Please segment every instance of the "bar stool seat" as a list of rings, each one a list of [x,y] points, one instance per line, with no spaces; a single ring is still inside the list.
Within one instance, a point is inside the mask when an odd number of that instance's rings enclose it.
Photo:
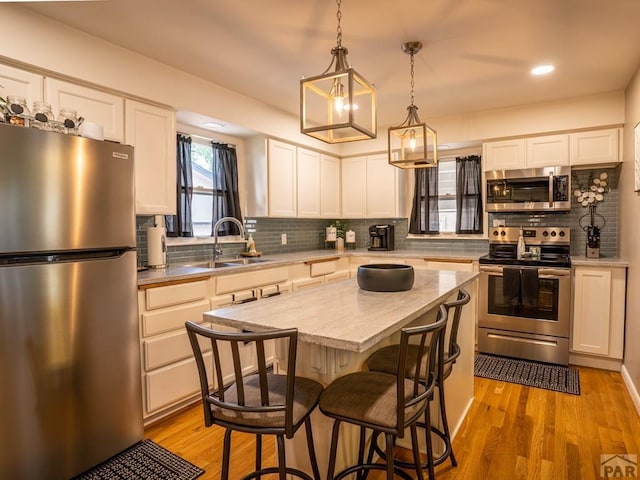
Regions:
[[[387,479],[392,480],[395,474],[407,480],[413,479],[393,462],[393,447],[396,438],[403,438],[405,429],[410,428],[413,449],[415,470],[418,479],[423,480],[418,447],[416,423],[427,411],[428,400],[433,396],[435,381],[435,357],[442,338],[446,321],[446,312],[441,307],[437,322],[429,325],[402,329],[399,353],[397,361],[405,371],[407,359],[407,351],[410,339],[417,340],[420,361],[415,364],[413,374],[408,376],[369,371],[356,372],[337,378],[326,387],[320,397],[319,408],[323,414],[334,419],[328,472],[327,479],[339,480],[357,472],[360,479],[370,470],[383,470],[387,472]],[[346,422],[360,427],[360,433],[357,463],[344,469],[334,477],[339,431],[341,422]],[[364,457],[367,429],[373,430],[374,439],[381,434],[385,434],[386,446],[386,464],[373,463],[374,450],[370,447],[366,463]]]
[[[426,418],[424,422],[418,422],[418,426],[425,429],[427,437],[431,431],[440,438],[444,446],[444,452],[421,467],[431,469],[433,465],[439,465],[449,458],[453,466],[457,466],[457,461],[453,452],[450,433],[446,412],[444,381],[451,375],[455,363],[461,352],[457,339],[462,309],[470,300],[469,292],[461,288],[458,292],[457,300],[443,303],[446,314],[445,321],[447,321],[445,339],[439,351],[437,361],[435,386],[437,387],[439,396],[439,412],[442,423],[441,429],[432,426],[430,420]],[[398,370],[398,357],[401,345],[394,344],[382,348],[373,353],[367,360],[366,365],[370,371],[382,372],[390,374],[396,374]],[[419,348],[415,345],[409,345],[407,353],[407,362],[404,369],[404,376],[410,376],[415,368],[420,352]],[[412,464],[405,462],[398,462],[403,468],[411,468]],[[382,452],[378,446],[374,445],[378,453]],[[450,311],[454,314],[449,322]]]
[[[232,431],[238,431],[256,434],[255,471],[244,476],[241,480],[258,479],[268,474],[278,474],[279,480],[285,480],[292,476],[307,480],[321,480],[315,453],[310,416],[318,403],[323,387],[318,381],[295,375],[297,347],[297,329],[287,329],[261,333],[216,331],[187,320],[185,324],[198,369],[204,413],[205,426],[219,425],[225,429],[221,478],[225,480],[229,479]],[[308,450],[313,476],[298,469],[286,466],[285,449],[285,437],[290,439],[303,424],[305,425]],[[265,341],[277,341],[286,342],[287,361],[285,374],[274,373],[267,367]],[[262,435],[276,435],[278,466],[262,468]],[[211,360],[203,354],[204,345],[211,346],[213,361],[213,369],[209,368]],[[246,374],[247,370],[257,368],[257,373]],[[233,378],[230,384],[223,371]],[[208,371],[213,371],[214,377],[210,379]]]

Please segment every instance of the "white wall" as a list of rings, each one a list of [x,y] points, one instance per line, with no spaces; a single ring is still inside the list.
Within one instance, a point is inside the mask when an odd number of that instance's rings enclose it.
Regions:
[[[620,202],[619,223],[620,224],[619,241],[621,257],[629,261],[627,281],[626,320],[624,367],[628,375],[627,379],[633,383],[636,395],[640,389],[640,349],[637,344],[640,339],[640,298],[638,294],[640,287],[640,192],[634,192],[634,126],[640,122],[640,68],[628,86],[626,92],[626,109],[624,131],[624,160],[621,171],[619,189]],[[640,403],[635,404],[640,413]],[[636,403],[640,400],[636,396]]]

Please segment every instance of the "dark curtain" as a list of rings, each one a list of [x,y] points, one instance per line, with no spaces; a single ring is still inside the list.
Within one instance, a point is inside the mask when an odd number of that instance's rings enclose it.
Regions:
[[[193,237],[192,214],[192,204],[193,188],[192,175],[191,152],[191,138],[181,134],[177,134],[177,179],[176,183],[177,215],[167,216],[165,217],[167,236],[174,237]]]
[[[415,169],[415,185],[409,229],[409,233],[416,234],[433,234],[439,232],[438,188],[438,167],[433,167]]]
[[[476,155],[456,158],[456,233],[461,234],[475,234],[482,233],[483,225],[481,183],[481,157]]]
[[[237,159],[236,150],[234,146],[212,142],[213,154],[213,164],[212,168],[213,176],[213,204],[212,235],[214,234],[213,230],[213,226],[220,218],[228,216],[234,217],[242,223],[242,217],[239,198],[238,187],[238,182]],[[219,235],[239,235],[239,230],[237,226],[230,222],[226,222],[221,225],[218,231]]]

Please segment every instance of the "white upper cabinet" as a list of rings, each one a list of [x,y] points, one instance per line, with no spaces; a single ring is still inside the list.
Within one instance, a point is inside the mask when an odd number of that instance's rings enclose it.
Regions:
[[[387,153],[362,157],[347,158],[342,160],[342,216],[346,218],[386,218],[403,216],[404,196],[404,189],[402,185],[403,171],[388,164]]]
[[[537,168],[553,166],[565,166],[569,165],[569,135],[564,134],[556,135],[526,138],[526,168]]]
[[[70,108],[76,110],[78,116],[83,116],[86,122],[92,122],[102,125],[105,139],[123,143],[125,138],[124,131],[124,98],[120,96],[79,85],[51,78],[45,78],[45,101],[51,104],[53,113],[57,116],[61,108]]]
[[[347,218],[366,218],[366,207],[367,181],[366,174],[367,162],[366,157],[343,158],[341,164],[342,184],[341,188],[342,210],[342,217]]]
[[[269,216],[276,217],[295,217],[297,213],[297,191],[296,187],[297,179],[296,169],[297,165],[297,154],[295,146],[282,142],[268,139],[268,206]]]
[[[555,166],[574,166],[620,163],[620,146],[621,129],[609,129],[515,139],[483,143],[483,167],[485,171],[514,169],[537,168]]]
[[[43,77],[33,73],[8,66],[0,64],[0,84],[4,88],[0,88],[0,96],[6,99],[9,96],[16,96],[25,98],[28,108],[32,110],[34,101],[41,101],[43,98]]]
[[[321,216],[321,158],[319,153],[298,147],[297,152],[297,217],[304,217],[317,218]]]
[[[341,214],[340,201],[341,171],[340,159],[329,155],[321,154],[321,166],[320,170],[321,178],[320,184],[321,192],[321,218],[339,218]]]
[[[621,129],[614,128],[604,130],[580,132],[571,134],[570,157],[570,162],[572,166],[612,163],[620,163],[620,146]]]
[[[516,169],[525,168],[526,146],[524,139],[513,139],[503,141],[487,142],[483,144],[483,162],[485,171]]]
[[[125,104],[126,118],[125,142],[134,146],[136,202],[136,214],[176,214],[176,139],[175,111],[127,99]]]

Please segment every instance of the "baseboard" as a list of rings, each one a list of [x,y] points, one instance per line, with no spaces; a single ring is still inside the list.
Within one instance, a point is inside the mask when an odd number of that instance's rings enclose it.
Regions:
[[[468,414],[474,402],[475,397],[471,397],[468,403],[465,408],[463,413],[460,417],[459,421],[456,424],[453,429],[450,430],[451,438],[451,440],[455,439],[456,436],[458,432],[462,427],[462,425]]]
[[[637,412],[640,416],[640,394],[637,389],[632,380],[624,364],[621,369],[621,375],[633,402]]]
[[[620,372],[622,365],[622,360],[598,356],[570,353],[569,360],[569,364],[572,365],[587,367]]]

